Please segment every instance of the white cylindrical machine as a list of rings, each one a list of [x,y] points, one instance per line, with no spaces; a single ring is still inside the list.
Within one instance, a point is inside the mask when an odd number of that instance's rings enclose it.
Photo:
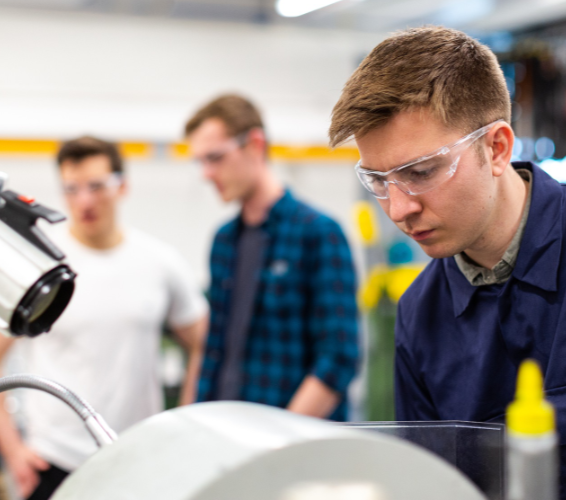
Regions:
[[[354,483],[375,485],[386,500],[486,500],[479,490],[455,468],[429,452],[400,439],[345,429],[321,420],[301,416],[276,408],[241,402],[213,402],[193,405],[162,413],[144,421],[123,433],[117,441],[101,449],[67,479],[54,496],[52,500],[156,500],[282,500],[289,491],[301,484],[341,484]]]

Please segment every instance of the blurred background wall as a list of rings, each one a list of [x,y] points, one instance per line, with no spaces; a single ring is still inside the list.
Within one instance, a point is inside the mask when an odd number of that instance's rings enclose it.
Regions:
[[[142,148],[132,154],[128,163],[132,190],[123,212],[125,220],[176,245],[191,262],[203,287],[207,284],[207,251],[214,231],[235,209],[221,205],[212,188],[200,180],[198,169],[183,157],[172,158],[168,145],[182,139],[183,126],[190,113],[208,99],[222,92],[235,91],[249,95],[264,111],[271,141],[298,146],[325,144],[329,115],[343,84],[363,55],[376,43],[374,35],[279,26],[273,28],[260,24],[217,22],[105,13],[0,9],[0,139],[4,139],[4,155],[0,140],[0,169],[10,174],[12,187],[29,192],[46,203],[62,209],[50,152],[56,149],[49,143],[18,143],[20,139],[60,140],[83,134],[92,134],[119,141],[133,141]],[[321,158],[306,162],[300,156],[289,163],[285,157],[276,162],[276,167],[298,193],[349,225],[349,208],[357,194],[357,183],[343,162],[332,161],[332,169]]]
[[[372,34],[259,24],[218,22],[106,13],[107,14],[1,9],[0,17],[0,135],[8,136],[63,137],[86,131],[119,139],[171,141],[180,139],[183,123],[198,104],[212,95],[229,90],[239,90],[255,98],[264,110],[272,137],[277,140],[302,142],[325,141],[325,129],[330,111],[344,82],[362,57],[379,39]]]

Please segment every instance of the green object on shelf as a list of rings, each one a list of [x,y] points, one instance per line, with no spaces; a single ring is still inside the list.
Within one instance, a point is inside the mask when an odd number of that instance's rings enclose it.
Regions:
[[[177,407],[181,393],[182,379],[178,382],[180,383],[173,386],[168,386],[164,385],[162,386],[164,406],[164,410],[168,410]],[[178,350],[184,358],[185,356],[184,351],[173,337],[171,332],[165,331],[161,339],[161,349],[162,355],[165,350],[170,349]]]
[[[394,330],[397,307],[385,296],[379,303],[379,305],[368,313],[369,344],[368,363],[366,418],[370,421],[395,421],[394,402]]]

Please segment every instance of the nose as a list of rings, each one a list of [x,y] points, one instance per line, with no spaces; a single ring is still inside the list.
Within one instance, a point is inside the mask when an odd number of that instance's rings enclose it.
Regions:
[[[82,208],[88,207],[93,204],[95,196],[86,189],[79,189],[74,198],[74,201],[76,205]]]
[[[201,168],[202,170],[202,175],[205,180],[212,180],[214,179],[214,175],[215,169],[207,162],[202,162]]]
[[[394,223],[401,223],[411,216],[422,211],[422,205],[418,198],[412,195],[406,193],[397,187],[397,185],[393,183],[388,184],[389,197],[386,210],[387,214]]]

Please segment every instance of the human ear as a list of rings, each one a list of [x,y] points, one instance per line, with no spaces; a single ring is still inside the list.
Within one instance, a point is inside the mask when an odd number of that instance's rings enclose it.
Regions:
[[[486,140],[488,148],[488,158],[490,162],[492,170],[494,176],[498,177],[502,175],[505,170],[510,163],[512,155],[514,140],[514,134],[510,125],[505,122],[498,122],[488,134]]]
[[[262,129],[258,128],[252,128],[248,133],[248,144],[252,146],[253,150],[260,153],[261,153],[262,157],[265,153],[267,145],[267,139],[265,133]]]
[[[123,177],[120,181],[120,184],[118,188],[118,193],[120,197],[122,197],[126,196],[129,190],[129,186],[127,182]]]

